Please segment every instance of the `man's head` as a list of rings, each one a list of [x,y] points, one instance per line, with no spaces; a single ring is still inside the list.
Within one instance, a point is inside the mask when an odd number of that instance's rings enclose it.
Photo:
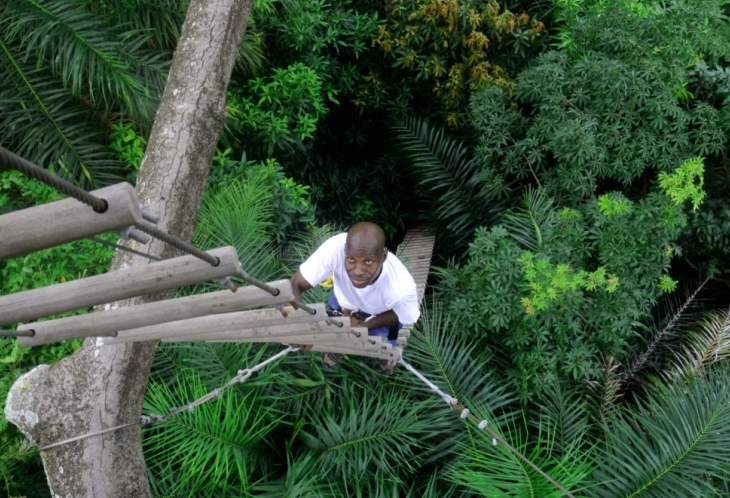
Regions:
[[[345,249],[345,268],[352,283],[356,288],[364,288],[376,281],[382,270],[383,263],[388,255],[385,246],[385,236],[383,231],[378,225],[367,222],[361,222],[352,226],[348,232]]]

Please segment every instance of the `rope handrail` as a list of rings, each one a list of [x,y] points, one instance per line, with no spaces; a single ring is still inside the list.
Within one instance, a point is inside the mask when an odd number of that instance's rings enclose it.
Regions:
[[[496,447],[497,441],[501,444],[516,456],[522,460],[563,493],[570,498],[575,498],[573,494],[552,478],[495,432],[489,427],[487,420],[481,420],[472,414],[469,409],[462,404],[455,398],[444,392],[426,378],[412,366],[403,360],[402,356],[398,359],[398,363],[402,365],[427,385],[435,392],[448,404],[451,409],[460,413],[461,418],[469,418],[478,423],[478,428],[485,431],[492,437],[493,443]]]
[[[0,162],[7,167],[21,172],[25,175],[29,177],[42,182],[50,186],[69,197],[74,198],[91,207],[97,212],[102,213],[107,210],[107,202],[93,195],[81,188],[16,155],[3,147],[0,146]]]
[[[38,448],[39,452],[98,435],[101,435],[128,427],[139,425],[143,427],[149,425],[160,422],[166,422],[168,417],[173,416],[184,411],[194,411],[194,408],[210,400],[221,396],[222,391],[235,384],[244,382],[250,378],[253,374],[270,364],[292,352],[296,352],[299,349],[291,346],[273,356],[250,368],[239,370],[236,375],[223,386],[214,390],[199,398],[185,405],[177,407],[170,408],[167,415],[163,416],[157,414],[141,415],[139,421],[124,424],[70,438]]]

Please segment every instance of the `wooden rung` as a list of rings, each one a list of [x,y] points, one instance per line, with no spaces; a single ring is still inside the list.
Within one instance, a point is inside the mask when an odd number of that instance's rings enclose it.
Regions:
[[[234,312],[203,316],[138,328],[118,331],[117,336],[103,339],[105,344],[112,344],[126,342],[135,342],[160,339],[164,341],[170,339],[176,342],[180,341],[203,340],[210,335],[214,335],[227,331],[282,326],[288,326],[310,322],[326,316],[325,304],[309,305],[318,312],[315,315],[288,307],[284,309],[288,316],[284,317],[280,311],[274,308],[258,310]]]
[[[225,290],[180,298],[147,303],[42,322],[35,322],[19,326],[17,330],[34,330],[34,337],[23,337],[18,339],[19,345],[23,347],[36,346],[73,338],[103,336],[117,332],[122,329],[133,329],[168,322],[174,320],[183,320],[200,316],[239,311],[244,309],[289,302],[294,300],[290,280],[280,280],[267,284],[280,291],[277,296],[273,296],[268,292],[252,286],[240,287],[236,293]]]
[[[361,356],[392,360],[397,359],[402,353],[402,348],[393,348],[393,352],[385,352],[383,353],[374,351],[362,350],[356,350],[348,348],[344,348],[329,346],[314,345],[310,351],[319,352],[330,352],[356,356]]]
[[[224,340],[209,340],[205,342],[219,343],[224,342],[228,343],[237,342],[279,342],[283,344],[290,344],[296,345],[305,344],[314,346],[343,348],[347,349],[385,353],[391,352],[393,346],[387,342],[383,342],[380,337],[370,337],[366,336],[365,338],[345,337],[339,340],[333,340],[332,335],[328,334],[323,335],[311,334],[306,335],[286,336],[277,337],[274,339],[262,337],[248,337],[240,336],[235,339],[231,338]]]
[[[29,321],[46,316],[154,293],[210,280],[214,280],[238,274],[240,267],[235,249],[231,246],[208,251],[208,253],[220,259],[218,266],[213,266],[192,256],[184,256],[136,267],[13,294],[0,297],[0,326]]]
[[[62,200],[13,212],[0,216],[0,260],[11,258],[27,254],[91,236],[122,229],[142,221],[140,204],[133,187],[126,183],[122,183],[91,192],[96,196],[107,201],[108,207],[104,213],[97,213],[90,207],[72,198]]]
[[[218,341],[231,341],[235,342],[242,338],[254,337],[264,339],[256,342],[278,342],[277,337],[303,336],[310,334],[324,335],[329,333],[333,334],[350,331],[349,320],[340,317],[331,319],[343,324],[344,326],[328,325],[324,322],[316,322],[292,323],[281,325],[265,326],[243,329],[238,327],[204,334],[196,334],[192,333],[182,336],[162,338],[162,342]],[[105,339],[105,343],[110,343],[112,339]],[[359,328],[355,328],[355,332],[360,332]],[[367,331],[363,328],[366,336]]]

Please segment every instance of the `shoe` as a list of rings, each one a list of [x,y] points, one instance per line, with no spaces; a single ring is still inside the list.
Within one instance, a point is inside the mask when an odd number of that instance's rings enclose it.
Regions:
[[[334,366],[338,363],[343,359],[345,355],[340,353],[324,352],[322,355],[322,368],[330,368]]]
[[[378,359],[378,364],[380,367],[383,374],[389,376],[394,373],[397,366],[397,362],[393,360],[382,359]]]

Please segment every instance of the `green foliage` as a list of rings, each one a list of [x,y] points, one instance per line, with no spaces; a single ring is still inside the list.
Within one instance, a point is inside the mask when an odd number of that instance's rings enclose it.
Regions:
[[[669,174],[690,157],[720,155],[728,144],[722,123],[723,109],[684,90],[690,80],[687,67],[693,66],[700,54],[709,61],[717,61],[730,56],[728,31],[716,2],[674,2],[665,8],[653,4],[644,15],[637,15],[626,1],[563,3],[557,18],[565,20],[560,28],[561,50],[549,51],[537,56],[530,68],[517,75],[513,103],[507,93],[496,87],[478,91],[472,99],[471,108],[475,126],[482,134],[479,152],[489,166],[499,173],[538,182],[562,202],[574,204],[593,195],[601,183],[611,179],[628,185],[649,170],[657,169]],[[695,23],[701,18],[706,20],[701,37]]]
[[[325,97],[334,101],[334,92],[330,90],[325,94],[320,74],[301,63],[295,63],[284,69],[275,68],[270,76],[250,79],[245,87],[237,87],[233,83],[227,94],[230,119],[229,124],[229,132],[235,137],[247,137],[245,145],[250,150],[258,151],[260,148],[264,157],[271,156],[275,149],[291,152],[295,148],[304,150],[304,140],[312,137],[320,118],[326,114]]]
[[[581,290],[592,291],[602,286],[609,293],[614,292],[619,285],[618,277],[608,274],[603,266],[592,272],[583,270],[577,273],[572,270],[569,265],[562,264],[554,265],[546,258],[536,258],[531,251],[524,251],[518,260],[531,295],[520,298],[527,314],[532,315],[540,311],[547,311],[552,303],[560,302],[566,294]]]
[[[494,85],[509,88],[512,84],[504,67],[490,60],[494,47],[507,38],[513,42],[515,55],[523,58],[546,27],[543,23],[522,11],[518,16],[495,1],[475,0],[460,2],[453,0],[402,0],[387,6],[387,19],[380,23],[377,38],[372,42],[385,52],[393,67],[403,71],[402,78],[410,83],[401,90],[398,103],[401,111],[415,90],[425,94],[430,90],[438,96],[446,113],[446,122],[453,127],[463,125],[468,118],[465,105],[471,92],[477,89]]]
[[[678,347],[673,348],[674,354],[670,359],[672,366],[666,369],[667,374],[687,380],[691,379],[709,371],[709,375],[713,374],[711,368],[716,365],[726,363],[730,356],[730,313],[726,311],[714,311],[708,313],[690,327]]]
[[[310,198],[310,186],[302,185],[285,175],[282,167],[273,159],[266,160],[263,164],[248,160],[245,154],[239,162],[230,159],[230,148],[224,151],[218,150],[214,159],[214,163],[209,180],[212,191],[217,192],[236,182],[254,182],[257,188],[262,189],[261,193],[271,205],[271,209],[268,213],[266,220],[277,242],[282,244],[286,240],[290,240],[292,236],[314,221],[315,206]],[[253,219],[261,219],[254,215]]]
[[[201,405],[192,412],[184,412],[172,417],[165,423],[145,430],[144,451],[148,466],[153,492],[159,496],[183,495],[192,496],[199,494],[206,496],[224,495],[232,489],[245,494],[252,484],[270,472],[271,450],[265,439],[275,425],[270,408],[250,400],[234,391],[228,390],[220,398]],[[149,384],[144,409],[151,413],[166,414],[170,408],[183,405],[207,393],[209,388],[192,374],[180,378],[180,382],[170,385],[154,383]]]
[[[659,182],[661,186],[674,203],[680,205],[687,200],[691,200],[693,208],[696,212],[706,195],[703,189],[704,181],[704,164],[702,158],[695,158],[687,161],[680,165],[671,175],[664,172],[659,172]]]
[[[370,64],[360,57],[366,52],[377,29],[377,14],[370,4],[360,2],[355,9],[351,0],[330,1],[326,0],[292,0],[283,3],[278,15],[262,16],[260,23],[261,29],[271,37],[271,43],[286,54],[288,64],[295,60],[300,61],[319,75],[323,79],[325,94],[331,99],[338,93],[356,94],[358,88],[363,86],[363,76],[367,75]]]
[[[568,377],[577,380],[597,379],[601,371],[599,355],[621,359],[629,353],[629,340],[636,335],[667,284],[661,278],[669,265],[684,217],[681,210],[662,194],[652,194],[637,203],[615,196],[628,207],[622,213],[606,215],[596,199],[575,209],[559,210],[540,198],[544,192],[525,196],[524,210],[504,217],[506,223],[490,229],[479,228],[470,246],[466,263],[437,271],[442,277],[440,287],[451,311],[459,314],[459,326],[484,338],[485,344],[508,366],[506,373],[524,396],[540,392],[557,379]],[[532,237],[526,229],[534,226]]]
[[[501,445],[494,448],[490,437],[480,430],[475,440],[476,445],[465,445],[460,448],[463,457],[453,468],[449,469],[449,478],[458,483],[463,484],[480,496],[541,497],[562,497],[566,495],[526,463]],[[561,454],[559,447],[556,443],[557,435],[553,427],[545,428],[540,427],[537,434],[531,437],[525,425],[525,419],[507,425],[505,436],[510,444],[532,461],[541,463],[541,469],[562,486],[578,496],[578,491],[584,487],[595,467],[590,453],[582,449],[579,438]]]
[[[14,0],[0,6],[3,27],[0,37],[0,99],[4,104],[0,127],[6,145],[22,156],[40,165],[53,167],[61,174],[86,186],[110,182],[116,177],[119,164],[109,150],[103,145],[105,129],[97,123],[105,121],[111,112],[123,113],[143,126],[150,126],[169,66],[170,54],[149,48],[150,33],[143,29],[130,30],[125,21],[111,15],[102,17],[86,8],[86,3],[43,0],[29,2]]]
[[[505,205],[503,198],[505,186],[501,179],[490,176],[473,157],[470,149],[461,142],[448,136],[444,130],[432,125],[426,120],[411,116],[403,118],[394,118],[392,127],[395,133],[395,139],[413,170],[420,196],[430,199],[431,212],[427,214],[438,230],[447,233],[448,237],[455,246],[463,245],[467,234],[471,233],[475,227],[494,224]]]
[[[722,496],[712,483],[712,478],[726,479],[725,470],[730,461],[724,449],[728,443],[728,433],[725,429],[730,421],[730,394],[727,371],[722,371],[708,377],[698,377],[692,380],[661,388],[646,401],[637,403],[636,407],[620,411],[605,429],[605,445],[594,476],[596,486],[591,488],[591,497],[632,497],[636,496],[663,497],[675,495],[693,497]]]
[[[144,138],[136,133],[132,123],[119,123],[112,126],[112,131],[110,135],[110,148],[115,152],[118,159],[122,161],[128,170],[130,170],[128,176],[133,184],[136,177],[136,173],[139,169],[145,153],[145,149],[147,142]]]

